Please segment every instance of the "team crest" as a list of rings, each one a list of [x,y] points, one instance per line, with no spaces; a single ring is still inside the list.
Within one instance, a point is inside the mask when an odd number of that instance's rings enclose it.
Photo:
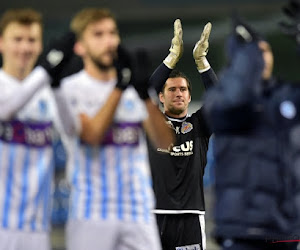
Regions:
[[[40,114],[44,117],[47,116],[48,110],[48,106],[46,100],[42,99],[38,101],[39,110]]]
[[[181,133],[184,134],[188,133],[189,132],[193,129],[193,125],[191,123],[187,122],[183,122],[181,128]]]
[[[123,101],[124,108],[128,111],[132,111],[133,110],[135,105],[133,101],[133,100],[130,99],[128,100]]]

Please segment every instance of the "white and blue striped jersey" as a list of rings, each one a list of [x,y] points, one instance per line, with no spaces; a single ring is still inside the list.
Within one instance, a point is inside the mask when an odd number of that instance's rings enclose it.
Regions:
[[[69,175],[71,186],[70,219],[79,220],[114,220],[133,221],[145,223],[151,220],[151,210],[154,205],[154,197],[152,187],[147,148],[145,137],[142,127],[142,121],[147,118],[148,114],[144,104],[139,98],[137,93],[133,87],[129,87],[123,94],[115,114],[113,122],[100,146],[91,146],[81,142],[77,134],[72,137],[68,146],[68,167],[70,171]],[[116,84],[116,80],[105,82],[97,80],[88,75],[84,70],[83,71],[64,79],[62,83],[62,92],[77,115],[84,113],[90,116],[94,116],[100,109],[107,99]]]
[[[33,96],[18,112],[8,119],[0,120],[0,228],[12,230],[33,231],[45,232],[49,230],[50,210],[51,206],[50,199],[52,185],[53,165],[53,157],[52,142],[54,123],[57,113],[52,93],[49,87],[42,87]],[[3,101],[7,97],[11,96],[15,93],[20,93],[23,82],[16,79],[0,70],[0,83],[1,95],[0,99]],[[0,112],[5,109],[0,107]],[[47,76],[44,81],[48,81]]]

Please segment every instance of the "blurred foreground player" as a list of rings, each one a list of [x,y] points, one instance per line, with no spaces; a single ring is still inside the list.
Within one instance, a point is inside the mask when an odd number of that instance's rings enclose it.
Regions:
[[[147,62],[143,59],[143,55],[139,52],[136,59],[132,61],[133,56],[120,47],[120,38],[115,18],[108,9],[90,8],[83,10],[76,14],[71,23],[71,27],[77,38],[74,51],[83,59],[84,69],[78,73],[63,79],[61,85],[61,96],[66,99],[74,115],[73,125],[69,122],[74,129],[68,129],[69,143],[67,150],[69,154],[68,165],[71,183],[71,200],[69,218],[67,229],[67,249],[73,250],[92,249],[130,249],[134,250],[151,249],[161,249],[155,219],[151,211],[154,205],[154,197],[151,185],[151,175],[149,167],[147,147],[144,130],[155,144],[160,147],[166,147],[173,142],[173,132],[166,124],[163,116],[158,108],[149,97],[148,92]]]
[[[53,153],[52,142],[54,129],[58,129],[59,125],[53,96],[49,86],[50,79],[47,73],[40,67],[33,69],[42,50],[42,18],[40,13],[32,9],[13,9],[5,11],[0,20],[0,49],[3,60],[3,65],[0,71],[0,193],[0,249],[11,250],[30,250],[35,249],[50,250],[50,222],[51,194],[53,167]]]

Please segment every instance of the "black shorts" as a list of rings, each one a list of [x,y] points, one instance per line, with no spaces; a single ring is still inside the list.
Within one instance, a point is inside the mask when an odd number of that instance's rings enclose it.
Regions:
[[[192,250],[203,250],[202,244],[205,244],[202,239],[205,238],[205,232],[202,236],[202,230],[204,233],[204,224],[201,231],[200,218],[198,214],[157,214],[157,221],[163,250],[175,250],[177,247],[177,250],[185,249]]]

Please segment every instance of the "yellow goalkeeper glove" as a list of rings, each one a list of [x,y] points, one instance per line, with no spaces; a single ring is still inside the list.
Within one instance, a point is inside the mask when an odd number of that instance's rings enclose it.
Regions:
[[[207,52],[208,54],[209,44],[209,38],[212,26],[210,22],[208,22],[205,26],[199,40],[195,45],[194,49],[193,50],[193,55],[197,68],[200,73],[207,71],[209,68],[210,70],[210,65],[206,58]]]
[[[183,35],[181,23],[180,19],[176,19],[174,23],[174,36],[171,42],[171,46],[169,50],[170,51],[169,55],[165,58],[163,62],[168,68],[173,69],[174,69],[177,63],[181,57],[183,53],[183,42],[182,35]]]

